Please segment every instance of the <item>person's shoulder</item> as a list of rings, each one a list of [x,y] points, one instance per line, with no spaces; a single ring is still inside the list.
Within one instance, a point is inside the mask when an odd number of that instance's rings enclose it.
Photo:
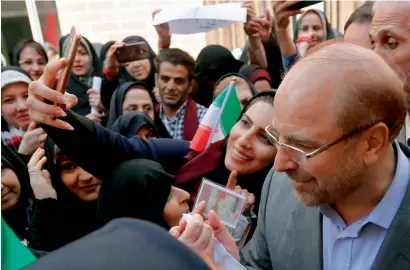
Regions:
[[[399,141],[399,145],[401,150],[405,155],[409,160],[410,158],[410,150],[409,146],[404,144],[400,142]]]
[[[289,194],[293,192],[293,188],[291,184],[291,180],[286,174],[286,173],[277,172],[273,167],[268,174],[265,180],[266,184],[270,185],[269,186],[269,193],[273,196],[288,196]]]

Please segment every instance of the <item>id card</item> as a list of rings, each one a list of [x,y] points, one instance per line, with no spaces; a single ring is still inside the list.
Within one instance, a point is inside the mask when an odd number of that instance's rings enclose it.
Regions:
[[[210,210],[214,210],[223,223],[228,226],[232,228],[236,228],[238,221],[243,210],[246,202],[246,196],[235,192],[211,181],[205,178],[203,178],[195,204],[195,206],[202,201],[206,201],[206,207],[204,211],[204,216],[207,216]]]

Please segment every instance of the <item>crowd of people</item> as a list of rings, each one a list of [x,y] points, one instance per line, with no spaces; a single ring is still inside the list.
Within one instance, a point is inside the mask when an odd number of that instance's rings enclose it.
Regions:
[[[1,67],[1,122],[2,155],[1,201],[2,219],[19,241],[36,258],[26,263],[18,261],[29,269],[282,269],[410,269],[410,188],[410,1],[366,1],[352,13],[345,25],[343,38],[329,23],[324,13],[316,9],[293,10],[294,1],[274,1],[272,14],[257,15],[251,2],[245,2],[247,18],[244,28],[248,41],[240,58],[236,59],[229,50],[219,45],[209,45],[202,49],[196,60],[181,48],[172,48],[172,36],[167,23],[155,26],[158,36],[158,54],[149,46],[148,58],[122,64],[116,57],[118,48],[137,42],[148,42],[141,36],[129,36],[120,41],[108,41],[98,53],[86,37],[81,37],[66,91],[62,93],[55,90],[59,72],[68,64],[51,45],[44,46],[31,39],[21,41],[14,50],[13,66]],[[233,81],[241,112],[225,138],[212,143],[203,151],[191,150],[190,144],[217,97],[226,92]],[[246,204],[236,229],[226,226],[214,211],[204,212],[206,201],[194,205],[203,177],[245,196]],[[235,262],[227,268],[215,256],[217,242]],[[299,14],[293,37],[289,32],[291,17]],[[59,52],[65,51],[69,39],[65,36],[60,39]],[[102,78],[101,89],[92,89],[94,77]],[[2,250],[12,247],[2,240]],[[192,219],[183,218],[188,213]]]

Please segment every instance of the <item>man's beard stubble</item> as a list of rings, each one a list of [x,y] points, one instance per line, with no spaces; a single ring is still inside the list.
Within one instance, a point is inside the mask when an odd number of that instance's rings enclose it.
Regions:
[[[410,114],[410,73],[409,71],[405,78],[404,83],[404,88],[406,96],[407,104],[407,109],[408,109],[407,113]]]
[[[346,149],[338,169],[335,174],[327,179],[322,179],[319,181],[315,179],[314,187],[310,191],[298,190],[295,189],[295,194],[298,200],[308,207],[312,207],[324,204],[332,204],[345,197],[357,190],[361,183],[363,172],[363,167],[356,157],[353,148],[349,157],[348,149]]]

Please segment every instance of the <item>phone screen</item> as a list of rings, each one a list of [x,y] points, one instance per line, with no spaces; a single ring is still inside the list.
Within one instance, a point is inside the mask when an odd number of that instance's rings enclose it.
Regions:
[[[323,0],[319,1],[314,1],[311,0],[307,1],[303,1],[297,2],[293,5],[288,8],[290,10],[297,10],[302,9],[307,7],[318,3],[323,2]]]
[[[128,44],[120,49],[119,47],[116,53],[116,56],[119,63],[123,63],[140,60],[149,58],[148,44],[145,42],[136,42],[138,43]]]

